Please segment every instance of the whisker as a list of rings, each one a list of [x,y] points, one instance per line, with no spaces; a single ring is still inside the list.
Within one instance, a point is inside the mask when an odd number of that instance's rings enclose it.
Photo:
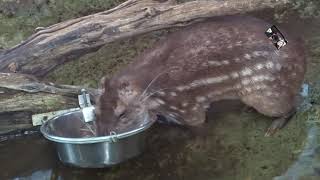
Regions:
[[[153,92],[147,96],[145,96],[145,98],[140,101],[143,102],[145,101],[153,95],[161,91],[169,89],[173,89],[171,88],[161,88],[163,89],[159,89]]]
[[[150,86],[162,75],[168,72],[165,72],[167,71],[159,73],[153,80],[152,78],[152,80],[145,89],[141,95],[140,94],[139,100],[141,100],[141,99],[145,94]]]
[[[91,132],[93,136],[97,136],[95,129],[94,131],[93,129],[90,125],[85,122],[83,122],[83,123],[87,129],[83,129],[83,128],[80,130],[84,130],[88,132]]]
[[[175,68],[176,68],[178,67],[173,67],[169,69],[160,73],[154,78],[152,80],[148,85],[140,96],[138,100],[140,101],[146,93],[150,86],[162,75],[167,73]]]

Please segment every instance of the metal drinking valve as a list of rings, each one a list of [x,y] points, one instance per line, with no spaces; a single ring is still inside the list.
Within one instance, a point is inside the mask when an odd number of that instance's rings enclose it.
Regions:
[[[95,116],[94,105],[93,107],[90,100],[90,96],[85,89],[82,89],[81,91],[81,95],[78,95],[78,97],[79,105],[82,111],[85,123],[86,122],[90,122],[94,120],[95,120]]]

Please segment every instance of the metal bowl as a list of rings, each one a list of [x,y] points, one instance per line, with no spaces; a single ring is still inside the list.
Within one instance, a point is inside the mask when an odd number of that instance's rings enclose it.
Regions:
[[[84,137],[82,129],[84,128],[83,114],[81,110],[70,112],[51,119],[43,123],[40,130],[43,135],[49,140],[54,142],[56,146],[59,158],[63,163],[74,166],[88,168],[98,168],[111,166],[127,160],[140,154],[144,150],[145,142],[145,131],[153,124],[152,122],[144,124],[137,128],[124,133],[107,136]]]

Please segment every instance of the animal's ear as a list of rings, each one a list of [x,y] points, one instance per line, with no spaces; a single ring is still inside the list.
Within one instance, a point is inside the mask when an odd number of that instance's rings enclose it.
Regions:
[[[104,89],[107,85],[108,87],[109,81],[110,79],[106,76],[104,77],[100,80],[100,86],[98,86],[102,89]]]

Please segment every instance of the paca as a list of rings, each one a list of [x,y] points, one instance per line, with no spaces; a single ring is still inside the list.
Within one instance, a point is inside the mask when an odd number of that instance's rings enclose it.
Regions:
[[[113,131],[118,132],[140,124],[146,114],[151,115],[150,121],[156,120],[155,115],[162,115],[169,121],[183,125],[195,126],[205,122],[205,112],[212,102],[227,99],[238,99],[264,115],[277,118],[267,133],[271,134],[283,125],[285,119],[295,108],[297,99],[306,69],[305,56],[301,42],[289,35],[280,27],[281,32],[289,43],[278,50],[264,33],[272,25],[264,21],[256,18],[243,16],[226,16],[215,18],[186,27],[169,35],[166,39],[159,42],[136,58],[133,62],[109,79],[104,79],[102,85],[104,92],[98,99],[97,116],[98,132],[102,135]]]

